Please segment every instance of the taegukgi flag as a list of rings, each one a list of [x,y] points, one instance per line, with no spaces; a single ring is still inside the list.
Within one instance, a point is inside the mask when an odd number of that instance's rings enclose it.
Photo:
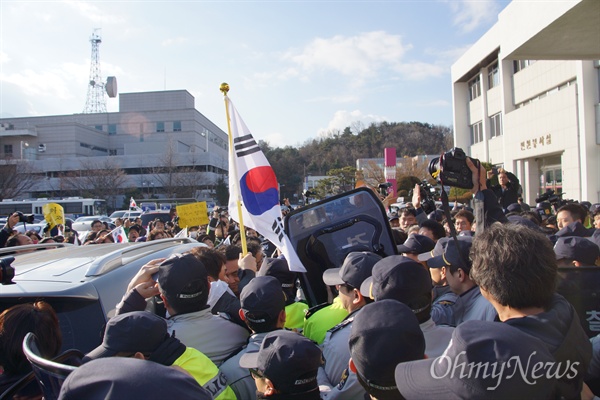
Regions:
[[[119,226],[111,231],[110,234],[111,234],[113,238],[115,243],[120,243],[129,242],[128,238],[122,226]]]
[[[229,152],[229,215],[239,223],[237,204],[238,198],[241,202],[243,224],[257,231],[279,248],[288,262],[291,271],[306,272],[289,239],[284,232],[283,219],[280,206],[277,180],[274,172],[260,148],[228,97],[227,104],[233,145]]]

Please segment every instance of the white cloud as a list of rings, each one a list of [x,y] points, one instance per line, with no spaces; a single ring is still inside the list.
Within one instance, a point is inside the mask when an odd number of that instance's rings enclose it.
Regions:
[[[402,74],[406,78],[410,80],[421,80],[430,77],[438,77],[450,71],[448,67],[434,64],[430,64],[422,62],[413,62],[411,63],[402,64],[396,67],[396,70]]]
[[[496,21],[499,11],[499,7],[495,0],[451,0],[449,3],[451,9],[454,15],[453,24],[458,27],[464,33],[470,32],[482,25],[488,23],[492,23]]]
[[[387,117],[370,114],[365,115],[359,110],[350,111],[344,110],[340,110],[336,112],[326,128],[320,128],[317,133],[320,137],[327,136],[330,132],[342,131],[347,127],[351,127],[357,123],[361,124],[365,127],[374,122],[381,122],[387,120]]]
[[[361,77],[372,75],[379,69],[387,65],[398,65],[405,53],[413,46],[403,44],[401,36],[388,34],[382,31],[364,33],[360,35],[349,37],[337,35],[329,39],[319,38],[315,39],[299,52],[290,51],[285,54],[284,58],[297,64],[306,71],[323,70],[332,70],[348,76]]]
[[[2,51],[0,51],[0,64],[4,64],[9,62],[11,59],[8,55],[8,54]]]
[[[74,9],[82,16],[94,22],[104,24],[114,24],[118,23],[125,22],[125,17],[124,19],[121,15],[117,15],[113,13],[108,14],[104,12],[94,4],[84,2],[80,1],[68,0],[64,0],[63,2]]]
[[[166,46],[185,44],[187,41],[188,43],[188,38],[179,36],[181,37],[179,37],[166,39],[161,42],[162,46],[168,47]]]

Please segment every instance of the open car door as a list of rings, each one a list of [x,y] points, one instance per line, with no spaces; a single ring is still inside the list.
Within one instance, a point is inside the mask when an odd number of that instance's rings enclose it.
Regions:
[[[326,269],[340,267],[347,254],[354,251],[371,251],[383,257],[398,254],[386,213],[382,203],[370,189],[359,188],[342,194],[334,196],[293,211],[285,217],[285,230],[300,259],[307,270],[307,274],[301,274],[302,288],[309,304],[313,306],[327,301],[327,290],[321,276]]]

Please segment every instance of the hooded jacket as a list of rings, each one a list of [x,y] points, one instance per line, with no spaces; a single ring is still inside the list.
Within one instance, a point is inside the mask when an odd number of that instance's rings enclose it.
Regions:
[[[556,382],[560,395],[567,399],[579,399],[582,387],[582,383],[592,357],[592,347],[588,338],[582,327],[578,316],[572,305],[561,295],[555,294],[548,310],[541,313],[520,318],[509,319],[504,322],[543,341],[560,365],[560,372],[565,370],[567,363],[578,371],[574,379],[568,379],[566,374]]]

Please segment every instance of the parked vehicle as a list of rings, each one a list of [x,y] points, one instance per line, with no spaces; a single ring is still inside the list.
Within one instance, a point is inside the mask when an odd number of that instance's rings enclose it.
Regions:
[[[90,231],[91,229],[91,225],[94,220],[99,220],[102,222],[107,222],[110,229],[114,229],[115,225],[110,218],[104,215],[96,215],[94,216],[86,216],[77,218],[72,225],[72,229],[73,229],[79,232]]]
[[[171,220],[170,213],[168,210],[164,210],[160,211],[152,211],[144,212],[141,216],[142,221],[142,225],[146,230],[148,227],[149,222],[154,220],[158,218],[159,219],[165,223]]]
[[[134,220],[142,214],[142,211],[130,210],[118,210],[114,212],[109,216],[109,217],[113,223],[115,222],[117,218],[127,219]]]
[[[52,305],[58,315],[63,337],[63,349],[75,348],[87,353],[101,343],[105,324],[109,318],[115,314],[115,309],[131,279],[145,263],[156,258],[167,257],[175,253],[183,253],[195,247],[204,245],[188,238],[171,238],[143,243],[126,243],[79,246],[67,244],[35,245],[20,246],[18,251],[32,251],[28,253],[11,254],[16,248],[0,248],[0,258],[11,265],[15,270],[14,283],[0,286],[0,312],[14,305],[43,299]],[[9,262],[13,256],[15,261]],[[61,247],[54,249],[49,247]]]

